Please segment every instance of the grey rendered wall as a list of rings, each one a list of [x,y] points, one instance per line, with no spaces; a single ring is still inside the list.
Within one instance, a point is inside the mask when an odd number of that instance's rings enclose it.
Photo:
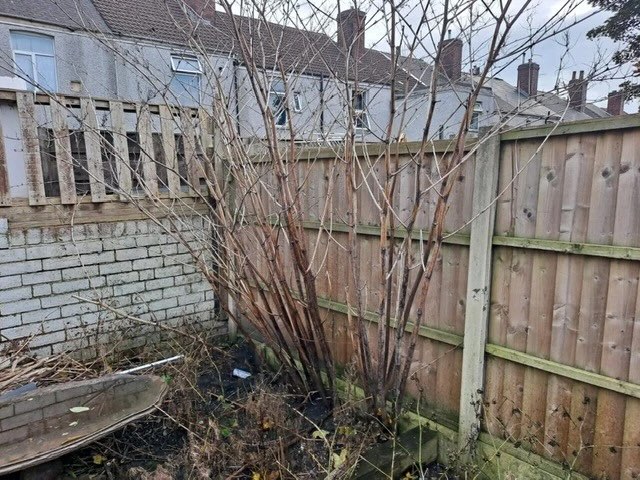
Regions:
[[[14,76],[14,71],[10,35],[11,30],[17,30],[38,33],[54,37],[56,56],[58,85],[59,93],[72,94],[71,81],[81,81],[84,87],[83,93],[108,98],[113,98],[117,96],[116,81],[116,74],[113,54],[98,41],[85,35],[51,27],[37,25],[10,19],[1,19],[0,24],[0,49],[3,53],[0,57],[0,76]]]
[[[437,99],[430,130],[430,139],[438,139],[439,125],[443,126],[443,138],[449,138],[456,135],[465,112],[464,104],[467,100],[468,90],[463,88],[455,89],[448,88],[437,91]],[[430,99],[427,91],[416,92],[409,95],[404,99],[398,102],[398,112],[396,116],[396,129],[405,134],[407,141],[421,141],[427,117]],[[482,103],[483,112],[480,117],[479,127],[490,126],[500,120],[492,115],[495,109],[495,102],[490,90],[483,88],[477,100]]]
[[[14,76],[10,34],[11,30],[29,31],[54,37],[56,56],[58,87],[58,93],[73,95],[89,95],[100,98],[117,99],[136,102],[167,103],[176,104],[175,98],[168,89],[172,74],[171,65],[171,53],[191,53],[183,47],[156,45],[147,42],[124,40],[106,36],[100,36],[79,32],[71,32],[58,28],[24,22],[12,19],[5,18],[0,20],[0,51],[5,53],[0,56],[0,76]],[[215,73],[225,86],[231,83],[228,66],[229,59],[222,55],[211,55],[202,61],[206,74],[202,84],[203,90],[201,105],[210,105],[215,83],[206,79],[212,79]],[[82,91],[72,91],[71,82],[82,82]],[[196,102],[182,102],[187,106],[196,106]]]
[[[287,80],[289,91],[299,93],[301,100],[301,112],[293,112],[293,105],[290,105],[291,121],[297,140],[316,141],[324,137],[337,138],[344,136],[347,130],[347,91],[344,82],[336,79],[304,75],[295,75]],[[370,131],[357,131],[359,141],[374,142],[384,138],[389,119],[390,91],[388,86],[361,83],[359,87],[368,91],[368,113],[370,124]],[[246,139],[265,137],[265,129],[261,111],[253,91],[246,68],[238,68],[238,85],[240,110],[239,119],[241,127],[241,136]],[[284,140],[289,138],[289,127],[284,127],[277,130],[279,137]],[[262,80],[267,86],[273,78],[268,76]]]

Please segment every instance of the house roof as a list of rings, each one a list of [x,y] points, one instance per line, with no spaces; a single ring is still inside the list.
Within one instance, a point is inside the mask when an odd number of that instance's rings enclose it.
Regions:
[[[383,53],[373,49],[366,49],[357,59],[345,53],[332,38],[325,34],[286,26],[250,17],[236,15],[232,16],[218,10],[212,15],[194,11],[179,0],[128,0],[124,9],[121,0],[92,0],[113,32],[128,37],[141,38],[190,46],[199,45],[207,50],[234,54],[243,60],[243,50],[260,68],[281,68],[286,71],[353,79],[374,83],[386,83],[390,81],[391,64]],[[236,29],[240,32],[243,43],[239,43]]]
[[[561,119],[565,121],[572,121],[593,118],[600,118],[610,116],[606,111],[588,102],[581,111],[569,107],[567,100],[552,92],[539,91],[535,97],[530,97],[523,94],[513,85],[498,77],[492,77],[485,80],[493,92],[499,114],[515,114],[547,120],[557,121]]]
[[[94,5],[90,0],[0,0],[0,15],[48,24],[76,30],[107,31],[108,27]]]
[[[373,49],[366,49],[357,58],[348,54],[328,35],[237,15],[232,16],[217,10],[213,16],[202,16],[178,0],[0,0],[0,14],[70,28],[104,32],[129,38],[186,46],[194,50],[199,49],[226,54],[233,54],[242,61],[244,50],[262,68],[281,68],[285,71],[312,74],[371,83],[386,84],[390,82],[392,66],[385,54]],[[402,74],[399,79],[400,83],[412,81]],[[243,44],[238,41],[235,28],[240,31]]]

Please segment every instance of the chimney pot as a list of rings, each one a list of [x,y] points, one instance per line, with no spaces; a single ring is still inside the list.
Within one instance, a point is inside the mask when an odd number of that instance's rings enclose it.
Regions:
[[[580,71],[580,77],[576,78],[577,71],[573,71],[572,78],[568,84],[569,106],[575,110],[582,111],[586,103],[588,80],[584,78],[584,71]]]
[[[462,75],[462,57],[463,43],[461,39],[457,38],[451,38],[443,41],[440,50],[440,57],[438,67],[439,72],[447,77],[451,81],[456,81],[460,79]]]
[[[538,89],[538,82],[540,66],[536,63],[531,61],[531,58],[527,63],[523,63],[518,66],[518,80],[517,85],[520,92],[528,96],[533,96],[537,95]]]
[[[623,92],[619,91],[613,91],[608,94],[608,100],[606,109],[609,114],[613,116],[618,116],[624,114],[624,104],[625,100]]]
[[[364,52],[365,46],[365,29],[366,13],[353,8],[339,13],[336,19],[337,23],[338,41],[339,46],[346,51],[350,50],[353,55],[360,55]]]

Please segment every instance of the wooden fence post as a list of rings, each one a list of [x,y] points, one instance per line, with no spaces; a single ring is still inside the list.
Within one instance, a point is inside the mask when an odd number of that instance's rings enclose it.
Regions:
[[[11,200],[10,185],[7,159],[2,125],[0,123],[0,207],[5,206],[11,206]]]
[[[492,252],[492,241],[496,209],[496,198],[500,158],[500,135],[494,135],[483,142],[476,151],[473,199],[473,221],[471,225],[469,265],[466,300],[464,342],[462,368],[458,445],[463,463],[472,461],[475,454],[475,446],[481,426],[481,415],[484,383],[485,349],[489,319]]]
[[[26,167],[26,178],[28,187],[29,205],[47,205],[47,200],[45,191],[41,159],[36,118],[34,99],[34,94],[31,92],[16,92],[16,100],[21,126],[21,131]]]

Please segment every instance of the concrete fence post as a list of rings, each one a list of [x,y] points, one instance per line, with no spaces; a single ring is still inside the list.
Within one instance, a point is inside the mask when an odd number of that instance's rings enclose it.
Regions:
[[[492,254],[492,241],[496,210],[496,201],[500,156],[500,138],[498,134],[483,140],[476,153],[473,199],[473,220],[471,227],[468,277],[466,299],[464,342],[462,366],[460,408],[458,443],[462,462],[471,462],[474,458],[477,439],[480,431],[485,369],[485,349],[489,320]]]

